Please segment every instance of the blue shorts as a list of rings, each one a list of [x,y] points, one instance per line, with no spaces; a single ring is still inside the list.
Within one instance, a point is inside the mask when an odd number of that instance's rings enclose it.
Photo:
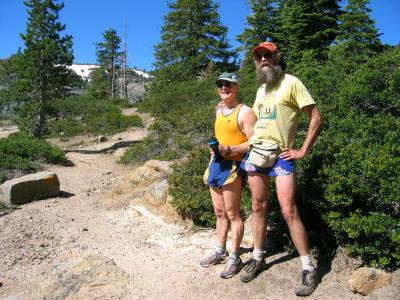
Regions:
[[[224,160],[220,162],[216,162],[212,160],[209,166],[206,170],[203,176],[204,181],[211,187],[222,188],[222,186],[226,185],[233,182],[238,176],[244,175],[244,172],[240,168],[240,161],[228,160]]]
[[[294,161],[292,160],[285,160],[282,158],[278,158],[278,159],[272,167],[264,168],[257,167],[251,164],[248,160],[248,154],[247,154],[240,165],[240,168],[245,171],[250,172],[254,172],[263,174],[267,176],[286,176],[294,172]]]

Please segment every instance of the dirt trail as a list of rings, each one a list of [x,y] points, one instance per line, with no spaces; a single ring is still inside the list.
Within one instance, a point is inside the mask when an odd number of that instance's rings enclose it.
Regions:
[[[279,253],[267,258],[269,268],[259,275],[257,279],[247,284],[242,283],[237,276],[225,281],[218,276],[224,265],[202,269],[197,262],[214,246],[214,232],[210,230],[192,230],[182,223],[157,215],[157,211],[148,209],[133,194],[117,195],[111,191],[125,181],[129,172],[135,172],[136,167],[117,164],[115,155],[105,153],[89,154],[70,152],[66,156],[74,163],[72,167],[53,166],[49,168],[58,174],[63,192],[60,197],[30,203],[0,218],[0,299],[215,299],[298,299],[292,292],[300,277],[299,260],[285,253]],[[351,267],[344,257],[340,256],[329,265],[320,267],[323,276],[321,284],[309,299],[363,299],[364,297],[349,292],[346,286]],[[245,253],[241,256],[246,260],[250,253]]]

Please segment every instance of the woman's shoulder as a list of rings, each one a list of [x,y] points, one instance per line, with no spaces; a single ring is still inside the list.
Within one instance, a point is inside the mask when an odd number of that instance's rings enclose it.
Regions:
[[[253,111],[251,107],[247,106],[246,104],[242,104],[241,109],[240,107],[240,111],[244,113],[248,112],[252,112]]]

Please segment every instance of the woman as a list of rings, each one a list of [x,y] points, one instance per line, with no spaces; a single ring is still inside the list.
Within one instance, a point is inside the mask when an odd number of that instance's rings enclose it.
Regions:
[[[219,95],[224,104],[218,107],[216,112],[215,131],[215,135],[219,143],[218,147],[219,153],[214,153],[211,158],[209,166],[204,175],[204,182],[209,185],[212,200],[216,217],[217,245],[215,251],[209,256],[200,261],[201,266],[206,267],[227,261],[224,269],[221,273],[221,278],[230,278],[239,272],[243,264],[239,256],[239,251],[240,245],[243,235],[243,222],[240,215],[240,197],[243,185],[243,177],[239,166],[244,154],[249,149],[248,140],[253,133],[253,128],[256,121],[256,117],[251,108],[240,103],[238,99],[239,88],[239,82],[237,76],[233,73],[223,73],[218,78],[216,82]],[[229,258],[226,249],[227,234],[231,227],[231,234],[232,244]],[[219,154],[224,158],[221,160],[215,158],[219,158]]]

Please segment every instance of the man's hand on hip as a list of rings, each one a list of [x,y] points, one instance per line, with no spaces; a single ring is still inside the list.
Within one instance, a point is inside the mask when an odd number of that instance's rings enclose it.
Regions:
[[[284,159],[285,160],[297,160],[302,159],[305,155],[307,153],[305,153],[300,150],[291,149],[287,148],[284,148],[279,156],[279,157]]]

